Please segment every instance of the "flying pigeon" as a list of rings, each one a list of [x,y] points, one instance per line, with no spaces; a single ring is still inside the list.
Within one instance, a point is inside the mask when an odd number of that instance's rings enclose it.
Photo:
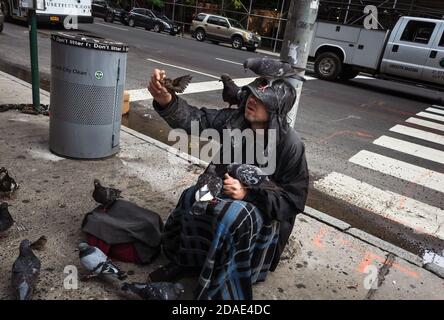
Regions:
[[[34,250],[39,250],[39,251],[44,249],[47,242],[47,240],[46,236],[43,235],[37,240],[30,245],[30,248]]]
[[[41,267],[41,262],[35,255],[30,247],[30,241],[26,239],[21,242],[20,247],[20,252],[19,256],[15,261],[12,268],[12,287],[14,290],[16,300],[31,300],[40,271]]]
[[[14,223],[14,221],[8,210],[9,204],[5,202],[4,202],[0,204],[0,232],[4,232],[8,230]]]
[[[184,292],[184,287],[180,283],[160,282],[155,282],[151,283],[124,283],[122,287],[122,291],[130,291],[136,294],[145,300],[178,300]]]
[[[232,105],[237,105],[239,104],[241,99],[240,98],[241,89],[237,86],[229,75],[225,73],[221,75],[220,81],[224,82],[223,83],[223,88],[222,95],[223,101],[228,103],[230,109]]]
[[[192,76],[190,75],[186,75],[174,79],[166,78],[162,79],[161,81],[162,85],[166,87],[170,94],[174,96],[177,93],[183,93],[186,88],[192,80]]]
[[[79,256],[81,264],[88,270],[92,273],[86,277],[88,278],[101,275],[111,275],[116,277],[120,280],[126,279],[127,275],[126,273],[118,269],[108,257],[97,247],[91,246],[84,242],[79,244]]]
[[[260,184],[264,181],[268,181],[268,178],[259,167],[253,165],[233,163],[227,166],[227,173],[234,178],[239,180],[243,185],[248,187],[252,186],[256,186]]]
[[[305,81],[304,77],[300,77],[297,73],[305,69],[297,68],[292,66],[288,63],[279,60],[268,58],[249,58],[244,61],[243,66],[245,70],[249,69],[259,76],[265,78],[277,80],[277,79],[292,78],[297,79],[301,81]]]
[[[0,170],[0,194],[6,195],[10,198],[11,194],[15,192],[19,187],[19,186],[11,176],[10,178],[8,171],[5,167],[1,167]]]
[[[92,195],[95,201],[101,204],[102,204],[103,210],[105,211],[119,198],[121,198],[120,193],[121,195],[121,191],[117,189],[108,187],[103,187],[98,179],[94,179],[94,188],[93,195]]]

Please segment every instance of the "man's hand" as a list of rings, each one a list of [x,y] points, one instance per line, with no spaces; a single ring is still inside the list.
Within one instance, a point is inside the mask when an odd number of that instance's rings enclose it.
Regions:
[[[154,69],[149,83],[148,85],[148,89],[151,94],[152,95],[154,100],[155,100],[163,107],[167,106],[172,100],[172,96],[168,91],[163,85],[161,82],[165,77],[165,72],[164,70]]]
[[[232,198],[232,199],[237,200],[243,200],[247,194],[247,189],[243,186],[239,180],[232,178],[227,172],[224,177],[224,183],[223,190],[224,188],[224,193]]]

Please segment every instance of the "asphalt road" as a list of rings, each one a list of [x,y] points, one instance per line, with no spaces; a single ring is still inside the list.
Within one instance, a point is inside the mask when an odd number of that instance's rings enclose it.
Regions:
[[[363,77],[346,83],[335,83],[312,79],[304,84],[296,126],[306,146],[312,185],[308,205],[344,220],[355,226],[419,254],[425,249],[442,250],[444,235],[444,176],[443,109],[437,107],[430,110],[434,101],[444,101],[444,94],[435,91]],[[110,24],[97,19],[94,25],[80,25],[80,32],[108,38],[126,43],[131,47],[128,56],[126,90],[144,89],[151,70],[155,67],[165,69],[169,76],[174,77],[188,73],[193,74],[193,83],[217,80],[220,74],[226,72],[234,78],[254,77],[251,72],[245,73],[240,64],[247,58],[265,54],[234,50],[227,46],[199,42],[193,39],[154,33],[140,28],[132,28],[116,23]],[[0,37],[0,69],[28,79],[29,61],[27,30],[25,26],[7,23]],[[168,128],[152,109],[150,100],[143,100],[132,104],[132,112],[123,122],[131,127],[167,143]],[[58,30],[43,28],[39,32],[39,59],[43,82],[47,87],[50,73],[50,33]],[[183,96],[193,105],[220,108],[227,106],[222,101],[220,91],[204,91]],[[425,126],[419,120],[432,122]]]

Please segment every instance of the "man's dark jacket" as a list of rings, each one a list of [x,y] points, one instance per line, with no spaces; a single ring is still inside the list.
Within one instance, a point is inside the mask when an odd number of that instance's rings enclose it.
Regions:
[[[289,128],[282,131],[276,149],[276,170],[270,178],[270,182],[248,190],[248,195],[243,199],[253,204],[269,219],[274,219],[280,221],[280,231],[278,245],[270,270],[274,271],[291,233],[295,220],[296,215],[304,210],[308,191],[309,175],[305,155],[305,147],[295,130]],[[191,106],[184,100],[177,96],[168,106],[163,108],[154,100],[153,105],[155,109],[172,128],[181,128],[191,135],[191,121],[199,121],[201,131],[207,129],[215,129],[222,135],[223,129],[248,129],[248,123],[244,117],[244,107],[237,109],[221,109],[198,108]],[[215,164],[217,173],[222,177],[226,170],[226,164]]]

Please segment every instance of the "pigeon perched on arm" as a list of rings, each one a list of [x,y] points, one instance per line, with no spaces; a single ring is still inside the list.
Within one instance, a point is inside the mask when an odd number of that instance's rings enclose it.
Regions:
[[[240,98],[241,91],[240,87],[237,86],[232,79],[228,74],[224,73],[221,77],[219,81],[222,81],[224,87],[223,88],[222,95],[223,101],[228,103],[230,109],[232,105],[237,105],[239,104],[241,99]]]
[[[19,256],[15,261],[12,268],[12,287],[14,290],[16,300],[31,300],[41,268],[41,262],[35,255],[30,247],[30,241],[25,239],[21,242],[20,247],[20,252]]]
[[[249,69],[259,76],[270,79],[276,79],[293,78],[302,81],[306,79],[298,75],[298,72],[305,70],[303,69],[294,67],[288,63],[279,60],[268,58],[249,58],[244,61],[243,66],[245,70]]]
[[[9,206],[9,204],[5,202],[4,202],[0,204],[0,232],[4,232],[11,228],[14,223],[14,221],[10,213],[8,208]]]
[[[267,175],[258,167],[253,165],[233,163],[227,166],[227,173],[232,177],[240,181],[243,185],[247,187],[256,186],[260,185],[263,182],[269,180]]]
[[[124,283],[121,289],[124,291],[130,291],[136,294],[145,300],[177,300],[181,297],[184,292],[184,287],[180,283],[160,282],[154,282],[152,283]]]
[[[166,78],[164,78],[160,81],[162,84],[168,91],[172,96],[175,96],[177,92],[178,93],[183,93],[186,88],[192,80],[192,76],[190,75],[186,75],[174,79]]]
[[[91,246],[84,242],[79,244],[79,256],[81,264],[92,274],[87,277],[89,278],[101,275],[111,275],[116,277],[120,280],[126,279],[127,275],[126,273],[122,271],[116,266],[113,263],[98,247]]]
[[[5,167],[1,167],[0,170],[0,195],[5,195],[9,197],[10,198],[13,193],[19,188],[19,186],[15,181],[9,174],[7,169]]]
[[[94,179],[94,186],[93,197],[95,201],[101,204],[102,204],[103,210],[105,211],[119,198],[121,198],[120,193],[121,195],[121,191],[117,189],[108,187],[103,187],[98,179]]]

